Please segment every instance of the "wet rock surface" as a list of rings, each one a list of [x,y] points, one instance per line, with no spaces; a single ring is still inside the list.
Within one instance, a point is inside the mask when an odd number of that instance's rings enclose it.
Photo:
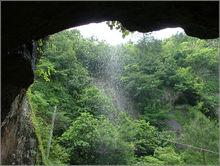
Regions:
[[[1,154],[2,164],[21,165],[27,164],[32,166],[35,162],[37,150],[37,143],[35,134],[34,129],[32,125],[30,116],[31,114],[30,108],[28,102],[28,101],[25,95],[26,91],[25,89],[22,89],[18,96],[17,95],[11,106],[10,111],[6,118],[5,119],[2,123],[1,138]]]

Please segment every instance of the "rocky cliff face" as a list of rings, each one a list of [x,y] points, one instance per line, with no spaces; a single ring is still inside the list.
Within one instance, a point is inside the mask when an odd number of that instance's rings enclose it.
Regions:
[[[2,96],[1,119],[1,158],[2,164],[14,164],[18,165],[29,164],[33,164],[35,163],[37,147],[37,142],[31,120],[30,116],[31,114],[30,105],[29,107],[28,101],[25,95],[27,89],[34,79],[34,56],[32,43],[28,45],[23,45],[14,51],[8,53],[7,57],[3,58],[5,64],[3,65],[2,72]]]
[[[30,105],[29,107],[28,101],[25,95],[27,90],[23,89],[22,89],[19,94],[20,95],[16,96],[11,106],[10,111],[5,119],[2,123],[2,133],[1,144],[2,142],[1,150],[2,164],[22,165],[26,164],[33,165],[35,164],[36,155],[37,151],[37,143],[33,126],[32,125],[30,116],[31,114]]]

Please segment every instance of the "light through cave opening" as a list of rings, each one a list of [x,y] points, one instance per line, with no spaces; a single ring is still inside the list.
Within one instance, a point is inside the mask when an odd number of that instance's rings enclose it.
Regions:
[[[40,40],[38,44],[42,55],[36,70],[36,80],[30,90],[29,96],[36,115],[36,124],[40,129],[38,134],[42,140],[42,146],[47,154],[41,162],[46,163],[93,164],[162,164],[198,163],[203,164],[217,162],[218,146],[206,145],[206,140],[211,138],[207,136],[198,143],[198,139],[203,137],[207,129],[217,132],[216,115],[215,108],[211,109],[203,104],[209,102],[205,94],[213,94],[212,106],[216,108],[215,87],[210,91],[205,90],[206,86],[203,82],[208,82],[208,78],[212,78],[211,83],[216,82],[216,66],[217,40],[202,40],[186,36],[181,28],[167,29],[145,34],[134,32],[123,39],[120,33],[110,34],[111,30],[107,31],[105,22],[98,24],[92,24],[66,30],[50,36],[46,41]],[[54,131],[50,129],[51,119],[54,106],[58,106],[55,120],[54,116],[52,124]],[[203,59],[211,57],[215,61],[214,65]],[[197,66],[203,65],[207,62],[207,68],[203,70]],[[212,135],[217,145],[217,134]],[[172,157],[165,160],[163,155]],[[209,111],[203,113],[203,108]],[[100,30],[98,25],[105,29]],[[210,57],[205,56],[208,52]],[[207,53],[206,47],[210,49]],[[197,137],[191,139],[192,135]],[[194,158],[188,156],[193,154]],[[214,121],[209,121],[210,117]]]

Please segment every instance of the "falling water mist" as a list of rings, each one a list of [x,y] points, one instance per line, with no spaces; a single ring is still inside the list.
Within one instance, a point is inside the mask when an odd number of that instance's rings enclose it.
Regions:
[[[104,73],[104,75],[100,78],[94,78],[94,83],[97,88],[101,90],[102,93],[110,98],[114,106],[118,111],[125,112],[134,117],[136,117],[138,116],[138,112],[135,108],[133,104],[132,100],[127,97],[120,87],[121,87],[121,82],[120,84],[119,78],[122,73],[123,62],[123,58],[121,57],[117,47],[115,49],[111,49],[109,62],[108,63],[106,66]]]

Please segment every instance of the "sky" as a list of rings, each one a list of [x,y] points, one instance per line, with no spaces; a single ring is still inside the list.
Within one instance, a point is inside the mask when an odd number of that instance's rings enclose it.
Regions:
[[[128,42],[130,40],[134,42],[136,41],[143,36],[143,34],[138,32],[135,32],[129,35],[123,39],[122,37],[122,33],[115,29],[111,30],[110,29],[106,23],[107,22],[103,22],[99,23],[92,23],[85,25],[73,28],[70,29],[78,29],[83,36],[84,37],[86,38],[95,37],[100,40],[104,40],[108,43],[112,45],[115,45]],[[154,31],[150,34],[153,36],[157,39],[161,39],[162,40],[168,38],[177,33],[184,32],[184,31],[182,28],[178,27],[176,28],[168,28],[157,31]]]

